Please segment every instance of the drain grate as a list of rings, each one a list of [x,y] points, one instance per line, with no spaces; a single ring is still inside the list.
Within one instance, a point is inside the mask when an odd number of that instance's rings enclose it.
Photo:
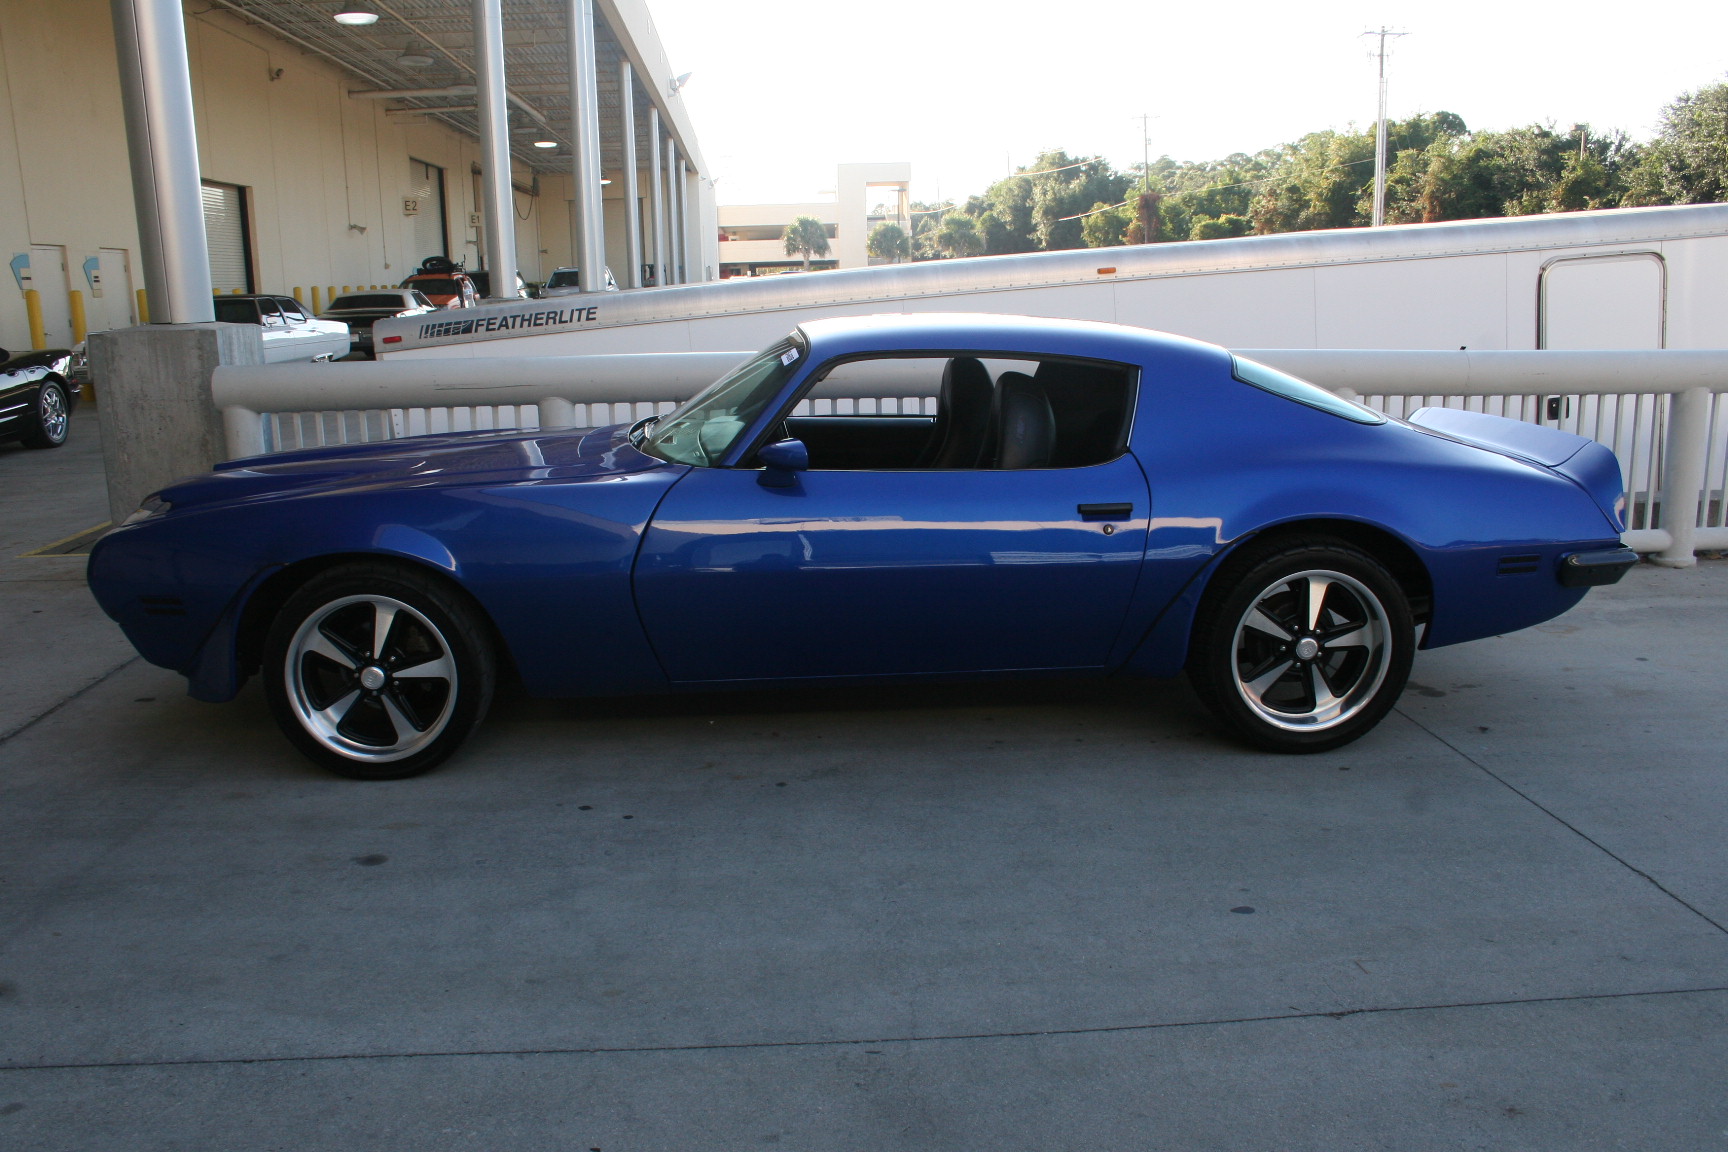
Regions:
[[[93,545],[111,526],[111,522],[105,522],[73,535],[22,554],[22,557],[47,557],[81,555],[88,555]]]

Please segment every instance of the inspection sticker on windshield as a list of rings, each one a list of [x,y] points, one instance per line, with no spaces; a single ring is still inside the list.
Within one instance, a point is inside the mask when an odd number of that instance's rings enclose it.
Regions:
[[[788,366],[797,360],[799,354],[798,350],[794,348],[787,351],[780,358],[780,363],[784,366]]]

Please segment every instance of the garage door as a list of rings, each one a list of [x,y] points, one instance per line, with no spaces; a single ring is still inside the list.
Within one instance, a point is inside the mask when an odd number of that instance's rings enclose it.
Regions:
[[[417,268],[427,256],[448,256],[444,211],[444,170],[437,166],[410,159],[409,197],[415,201],[418,210],[412,217],[412,267]]]
[[[245,211],[244,190],[238,186],[206,182],[202,186],[203,207],[213,289],[224,294],[236,291],[253,292],[249,241]]]

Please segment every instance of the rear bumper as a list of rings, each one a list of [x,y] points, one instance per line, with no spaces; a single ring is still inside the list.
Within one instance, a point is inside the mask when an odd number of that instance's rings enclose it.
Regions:
[[[1638,563],[1638,553],[1622,545],[1614,548],[1568,553],[1561,556],[1558,568],[1558,579],[1561,584],[1568,587],[1589,587],[1610,585],[1618,582],[1630,568]]]

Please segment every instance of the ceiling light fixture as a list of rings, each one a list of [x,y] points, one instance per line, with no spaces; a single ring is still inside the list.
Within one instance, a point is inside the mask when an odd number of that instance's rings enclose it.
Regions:
[[[554,140],[541,139],[533,142],[533,147],[544,149],[552,149],[558,147],[558,142]]]
[[[379,19],[378,13],[365,3],[353,2],[340,5],[334,15],[335,21],[346,26],[364,26],[376,23]]]
[[[420,46],[410,43],[397,58],[397,62],[400,66],[414,68],[428,67],[435,62],[433,57]]]

